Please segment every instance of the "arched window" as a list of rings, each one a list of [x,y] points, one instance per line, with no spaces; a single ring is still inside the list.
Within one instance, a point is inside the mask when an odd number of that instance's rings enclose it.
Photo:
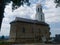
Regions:
[[[38,11],[39,13],[39,9],[38,7]]]
[[[42,14],[41,16],[41,22],[42,20]]]
[[[22,31],[24,34],[25,32],[25,28],[23,26]]]
[[[32,33],[34,33],[34,29],[32,27]]]
[[[41,33],[40,27],[38,30],[39,30],[39,33]]]
[[[41,13],[42,12],[42,8],[40,8]]]

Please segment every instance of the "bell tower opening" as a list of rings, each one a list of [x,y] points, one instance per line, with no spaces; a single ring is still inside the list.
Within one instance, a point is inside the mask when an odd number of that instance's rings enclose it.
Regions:
[[[39,9],[38,7],[38,11],[39,13]]]
[[[41,4],[37,4],[36,9],[36,20],[38,21],[45,22],[44,14],[42,10],[42,5]]]

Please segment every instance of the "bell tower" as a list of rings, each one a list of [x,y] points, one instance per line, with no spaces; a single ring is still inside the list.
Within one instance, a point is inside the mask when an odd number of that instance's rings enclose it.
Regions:
[[[41,4],[37,4],[36,7],[36,13],[35,18],[36,20],[41,22],[45,22],[45,19],[44,14],[42,10],[42,5]]]

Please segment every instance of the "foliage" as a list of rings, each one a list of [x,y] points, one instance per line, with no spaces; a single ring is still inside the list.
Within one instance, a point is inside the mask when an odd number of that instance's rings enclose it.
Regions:
[[[12,1],[13,2],[12,7],[13,10],[17,9],[19,6],[24,5],[26,3],[29,7],[30,3],[29,0],[4,0],[0,0],[0,28],[1,30],[1,26],[4,15],[3,16],[5,6],[7,3],[11,3],[9,2]],[[18,7],[16,7],[17,5]]]
[[[60,7],[60,0],[56,0],[54,1],[56,4],[56,8],[59,7]]]
[[[30,4],[29,0],[12,0],[13,4],[12,3],[12,8],[13,10],[16,9],[20,6],[25,4],[26,3],[29,7],[30,5]],[[18,7],[16,7],[17,5]]]
[[[53,41],[56,43],[60,43],[60,35],[56,35]]]
[[[1,39],[4,40],[5,38],[4,34],[3,36],[2,34]]]

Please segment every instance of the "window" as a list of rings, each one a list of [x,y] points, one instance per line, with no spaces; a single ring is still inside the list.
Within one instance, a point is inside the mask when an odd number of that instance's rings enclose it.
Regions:
[[[47,34],[47,31],[45,31],[45,34]]]
[[[42,20],[42,14],[41,16],[41,22]]]
[[[32,33],[34,33],[34,29],[32,27]]]
[[[38,7],[38,11],[39,13],[39,9]]]
[[[39,33],[41,33],[41,30],[39,28]]]
[[[49,31],[45,30],[45,34],[49,33],[47,32]]]
[[[25,28],[23,26],[22,32],[25,33]]]
[[[42,12],[42,8],[40,8],[41,13]]]

